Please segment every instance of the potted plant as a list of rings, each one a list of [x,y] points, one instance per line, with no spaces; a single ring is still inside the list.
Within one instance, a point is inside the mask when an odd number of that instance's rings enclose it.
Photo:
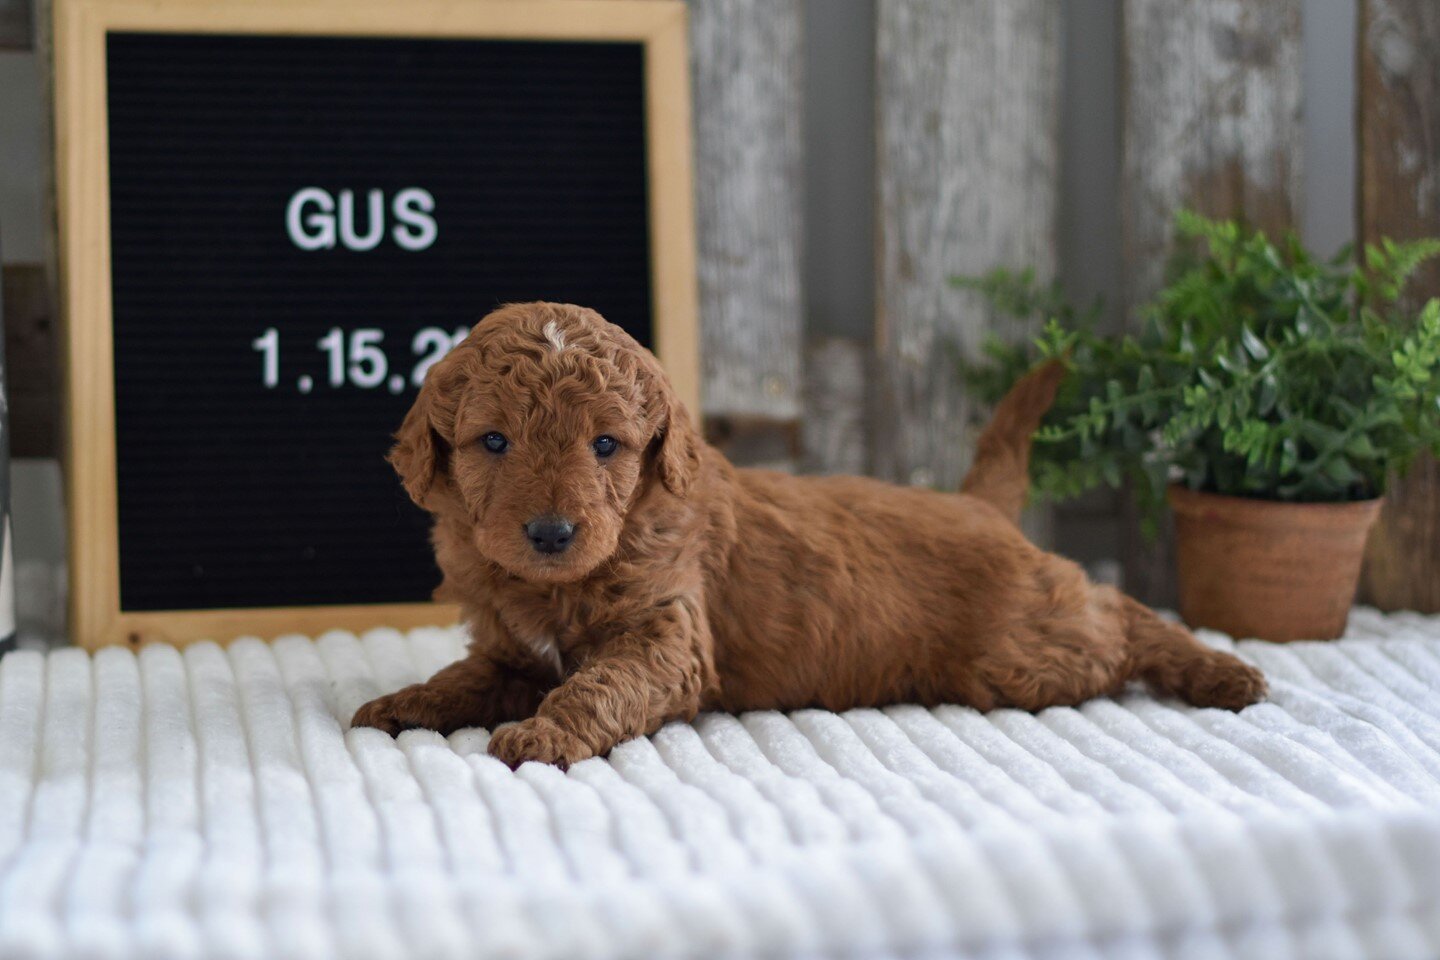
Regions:
[[[1290,234],[1277,243],[1254,230],[1184,212],[1176,218],[1181,251],[1164,287],[1142,311],[1138,335],[1101,335],[1095,331],[1096,309],[1082,316],[1027,274],[1002,270],[954,282],[982,293],[1002,312],[1018,318],[1046,319],[1042,334],[1026,344],[989,343],[985,364],[966,364],[967,388],[992,401],[1029,366],[1042,358],[1063,357],[1072,371],[1035,441],[1031,476],[1037,492],[1052,499],[1074,496],[1095,486],[1131,483],[1153,523],[1167,498],[1175,514],[1182,616],[1193,625],[1275,640],[1334,637],[1342,634],[1354,595],[1366,536],[1376,517],[1387,479],[1425,449],[1440,452],[1440,300],[1409,310],[1401,304],[1402,288],[1419,263],[1440,252],[1440,241],[1380,242],[1355,259],[1348,250],[1329,260],[1316,259]]]

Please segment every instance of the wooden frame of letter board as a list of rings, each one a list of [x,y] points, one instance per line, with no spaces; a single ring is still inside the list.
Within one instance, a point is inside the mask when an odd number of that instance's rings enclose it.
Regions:
[[[58,193],[67,387],[67,486],[72,639],[88,649],[115,643],[173,642],[318,632],[333,628],[356,630],[455,622],[457,608],[432,603],[133,612],[120,610],[110,238],[107,99],[105,46],[107,30],[165,32],[376,37],[626,41],[644,43],[647,151],[655,348],[692,414],[698,416],[699,362],[686,13],[679,0],[160,0],[55,0],[55,81]]]

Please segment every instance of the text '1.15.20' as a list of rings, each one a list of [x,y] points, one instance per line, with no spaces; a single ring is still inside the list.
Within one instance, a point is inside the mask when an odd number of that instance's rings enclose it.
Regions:
[[[450,332],[436,326],[422,328],[411,337],[407,354],[398,360],[387,353],[383,329],[363,328],[347,331],[334,327],[314,343],[315,370],[298,375],[293,385],[301,394],[308,394],[323,385],[332,388],[385,389],[396,395],[409,387],[418,388],[431,367],[470,333],[469,328],[459,327]],[[260,356],[261,384],[267,389],[280,389],[280,335],[277,328],[269,327],[250,344]]]

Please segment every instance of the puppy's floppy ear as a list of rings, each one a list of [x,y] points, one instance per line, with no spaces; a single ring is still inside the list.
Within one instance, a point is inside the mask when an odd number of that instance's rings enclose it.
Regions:
[[[415,401],[395,435],[396,442],[387,457],[399,476],[410,498],[419,506],[423,507],[440,470],[444,468],[448,452],[444,441],[438,433],[434,419],[435,391],[428,376]]]
[[[656,464],[658,475],[667,490],[678,497],[685,497],[698,478],[700,466],[700,437],[685,406],[681,403],[662,373],[658,373],[653,382],[657,384],[658,400],[660,407],[660,424],[656,434],[657,443]]]

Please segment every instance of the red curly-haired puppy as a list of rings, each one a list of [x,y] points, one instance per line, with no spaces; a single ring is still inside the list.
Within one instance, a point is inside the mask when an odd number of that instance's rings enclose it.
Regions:
[[[487,316],[459,346],[431,370],[389,456],[411,497],[434,516],[433,540],[444,581],[437,595],[460,603],[472,638],[468,656],[425,681],[365,704],[352,722],[389,731],[497,726],[488,750],[512,767],[529,760],[569,765],[702,710],[847,708],[904,702],[1037,709],[1115,693],[1133,678],[1199,705],[1238,710],[1265,695],[1263,675],[1110,587],[1091,584],[1078,565],[1031,545],[1015,524],[1025,493],[1030,434],[1051,402],[1062,371],[1056,363],[1026,377],[997,408],[961,495],[898,487],[862,478],[804,478],[736,467],[703,442],[652,354],[593,311],[568,304],[509,305]]]

